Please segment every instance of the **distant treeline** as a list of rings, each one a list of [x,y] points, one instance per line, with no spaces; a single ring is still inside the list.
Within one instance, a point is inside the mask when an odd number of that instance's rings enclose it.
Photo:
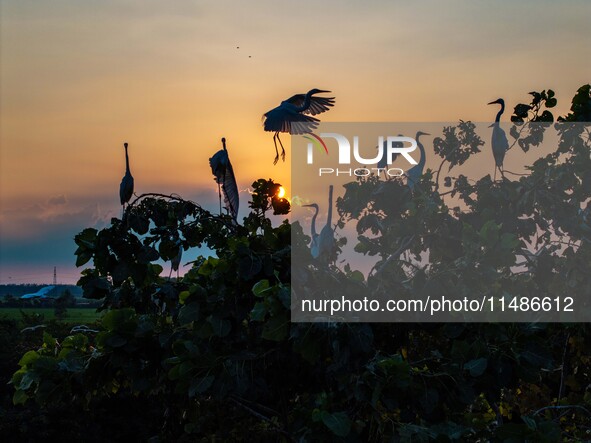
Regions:
[[[50,285],[30,284],[4,284],[0,286],[0,297],[4,297],[7,295],[11,295],[16,298],[20,297],[25,294],[34,293],[40,290],[40,289]],[[57,285],[48,295],[51,297],[57,297],[67,290],[76,298],[82,298],[83,292],[80,287],[73,285]]]

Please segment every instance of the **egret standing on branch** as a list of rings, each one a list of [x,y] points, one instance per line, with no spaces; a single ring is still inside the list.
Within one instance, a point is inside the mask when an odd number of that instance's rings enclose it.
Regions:
[[[218,185],[218,190],[220,202],[220,214],[221,212],[221,195],[220,188],[224,195],[224,203],[228,212],[236,222],[237,219],[239,206],[239,194],[235,177],[226,146],[226,139],[222,138],[223,149],[219,150],[209,161],[215,180]]]
[[[388,156],[387,152],[388,148],[388,143],[386,139],[383,143],[382,156],[380,160],[377,162],[378,173],[379,176],[379,170],[383,168],[385,177],[388,178],[388,170],[390,165],[388,163]],[[404,143],[400,142],[393,142],[391,147],[398,148],[402,148]],[[398,153],[392,153],[392,161],[395,161],[400,154]],[[375,147],[379,150],[379,145]],[[402,136],[402,134],[398,134],[398,136]]]
[[[321,230],[318,241],[319,257],[323,262],[329,263],[335,261],[336,257],[334,233],[332,225],[332,212],[333,190],[333,185],[329,185],[328,211],[326,224]]]
[[[128,152],[128,143],[124,143],[125,154],[126,166],[126,172],[121,182],[120,187],[120,201],[122,206],[125,206],[126,203],[128,203],[132,196],[134,191],[134,179],[130,172]]]
[[[306,207],[311,207],[315,209],[315,212],[312,218],[311,223],[311,242],[310,246],[311,254],[313,258],[317,258],[319,255],[318,232],[317,234],[315,225],[319,210],[319,206],[315,202],[311,204],[306,205],[302,205]]]
[[[496,180],[496,171],[499,170],[502,176],[504,176],[503,167],[503,163],[506,151],[508,150],[509,144],[504,130],[500,126],[500,120],[505,108],[505,104],[503,99],[500,98],[495,101],[488,103],[489,105],[494,104],[499,104],[502,106],[496,116],[495,122],[492,126],[493,130],[491,142],[493,154],[495,162],[495,167],[494,180]]]
[[[313,89],[304,94],[297,94],[286,100],[282,101],[280,105],[264,114],[264,130],[275,133],[273,139],[276,152],[276,156],[273,163],[276,164],[279,158],[279,154],[277,146],[277,141],[279,141],[282,151],[281,155],[284,162],[285,160],[285,151],[281,140],[279,136],[279,132],[288,133],[295,136],[312,132],[318,125],[320,120],[311,116],[319,114],[326,111],[334,105],[334,97],[313,97],[314,94],[332,92],[327,90]]]
[[[329,187],[328,211],[326,223],[318,236],[315,224],[319,209],[318,205],[314,203],[302,206],[311,207],[315,209],[315,213],[312,218],[311,227],[311,232],[312,240],[310,246],[312,256],[325,263],[332,263],[336,258],[336,243],[334,237],[334,231],[332,225],[332,211],[333,187],[331,184]]]
[[[421,142],[420,144],[419,137],[422,135],[429,135],[431,134],[418,131],[416,134],[415,139],[420,152],[420,158],[418,164],[409,169],[406,174],[407,178],[407,185],[412,192],[415,185],[420,179],[423,174],[424,167],[426,162],[426,155],[424,147]]]

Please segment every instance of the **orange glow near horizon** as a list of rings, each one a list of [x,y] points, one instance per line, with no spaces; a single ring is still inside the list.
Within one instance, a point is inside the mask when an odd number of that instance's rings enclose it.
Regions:
[[[251,3],[156,2],[152,0],[96,3],[67,0],[57,3],[26,0],[4,0],[0,17],[0,221],[0,243],[17,238],[52,236],[57,229],[68,242],[80,223],[93,224],[120,214],[118,188],[125,171],[124,141],[129,142],[130,167],[137,194],[149,192],[174,193],[212,208],[217,207],[217,191],[208,160],[220,147],[224,136],[239,188],[244,196],[255,179],[270,178],[290,189],[290,136],[283,134],[287,160],[274,166],[273,134],[263,130],[261,116],[294,94],[317,88],[331,90],[336,100],[334,108],[319,116],[322,121],[406,122],[413,121],[492,121],[496,111],[486,104],[501,96],[507,101],[506,122],[514,105],[529,100],[528,91],[553,88],[559,101],[554,115],[566,114],[576,88],[590,81],[591,59],[583,56],[591,41],[588,20],[591,3],[571,0],[559,4],[545,0],[485,4],[461,0],[445,10],[434,0],[418,4],[382,1],[368,3],[302,0],[296,7],[280,8],[268,0]],[[522,32],[528,29],[545,29],[543,34]]]

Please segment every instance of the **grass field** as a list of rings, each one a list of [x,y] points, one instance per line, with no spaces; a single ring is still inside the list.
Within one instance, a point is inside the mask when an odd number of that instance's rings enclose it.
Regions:
[[[37,314],[43,316],[43,320],[47,321],[55,319],[54,308],[0,308],[0,318],[19,320],[22,320],[21,310],[30,315]],[[91,323],[100,318],[101,314],[96,312],[94,308],[67,308],[67,315],[63,321],[67,323],[78,324],[86,324]]]

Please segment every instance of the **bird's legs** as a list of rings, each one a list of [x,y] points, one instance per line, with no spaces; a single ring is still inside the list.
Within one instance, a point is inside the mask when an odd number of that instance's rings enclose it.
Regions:
[[[277,139],[278,139],[282,149],[281,157],[282,155],[282,161],[285,161],[285,150],[284,148],[281,140],[279,134],[277,134]]]
[[[284,148],[278,132],[276,132],[273,138],[274,143],[276,151],[276,156],[274,160],[274,165],[276,164],[279,158],[279,154],[277,146],[277,139],[282,149],[282,151],[281,156],[283,161],[285,161],[285,150]]]
[[[500,173],[503,180],[505,178],[504,174],[504,170],[503,170],[502,166],[499,166],[495,165],[493,181],[496,181],[496,177],[497,169]]]
[[[275,166],[278,161],[279,157],[279,156],[276,139],[278,137],[278,133],[275,133],[273,137],[274,144],[276,152],[276,156],[274,159],[273,165],[274,164]]]

